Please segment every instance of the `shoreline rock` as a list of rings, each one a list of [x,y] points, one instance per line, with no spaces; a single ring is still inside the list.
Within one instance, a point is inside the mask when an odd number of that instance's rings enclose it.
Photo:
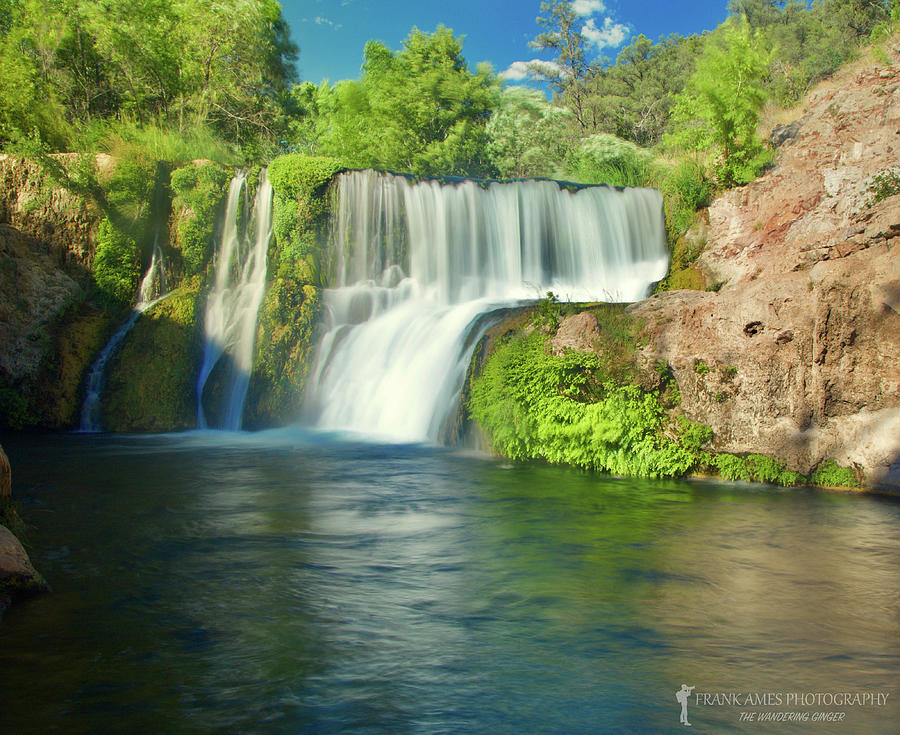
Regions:
[[[51,591],[49,585],[39,572],[35,570],[29,558],[27,553],[18,540],[5,526],[0,525],[0,614],[12,602],[16,599]]]

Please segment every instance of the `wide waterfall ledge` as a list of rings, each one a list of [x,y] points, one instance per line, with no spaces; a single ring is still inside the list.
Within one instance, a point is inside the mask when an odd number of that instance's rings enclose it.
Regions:
[[[455,422],[461,390],[474,347],[490,323],[487,313],[553,292],[561,301],[639,301],[668,270],[662,195],[655,189],[616,189],[606,186],[576,187],[545,180],[493,181],[418,179],[371,170],[344,172],[338,178],[327,266],[329,288],[324,293],[326,327],[307,388],[306,414],[320,428],[364,433],[402,441],[446,441]]]

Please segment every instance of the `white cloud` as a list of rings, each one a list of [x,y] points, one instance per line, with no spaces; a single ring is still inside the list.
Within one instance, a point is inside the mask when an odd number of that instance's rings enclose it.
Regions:
[[[323,24],[328,25],[334,25],[332,20],[322,16],[317,16],[314,20],[315,23],[321,25]]]
[[[503,81],[521,81],[525,79],[533,79],[541,77],[539,72],[544,71],[549,75],[555,75],[561,73],[561,67],[554,62],[535,59],[529,61],[517,61],[512,64],[505,70],[498,75]]]
[[[605,4],[600,0],[574,0],[572,3],[572,8],[577,16],[589,16],[595,13],[601,13],[605,11]]]
[[[606,17],[602,28],[598,28],[593,18],[588,19],[581,31],[588,42],[595,45],[599,50],[608,47],[617,47],[624,41],[629,32],[628,26],[614,22],[612,18]]]

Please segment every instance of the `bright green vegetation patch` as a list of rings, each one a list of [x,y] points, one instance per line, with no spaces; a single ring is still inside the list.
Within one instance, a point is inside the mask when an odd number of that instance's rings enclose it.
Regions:
[[[137,243],[132,236],[118,227],[108,218],[104,218],[100,224],[93,266],[93,275],[99,291],[114,302],[127,303],[135,292],[140,278],[140,261]]]
[[[176,245],[181,253],[185,276],[192,276],[201,270],[211,254],[211,243],[215,230],[218,210],[230,175],[217,164],[208,163],[200,166],[188,165],[172,172],[170,184],[174,195],[172,209],[177,219],[176,230]]]
[[[867,187],[867,191],[869,198],[866,205],[871,208],[885,199],[900,193],[900,168],[886,169],[873,176]]]
[[[196,277],[159,303],[139,318],[126,339],[118,356],[111,361],[108,371],[107,387],[103,395],[101,422],[105,429],[113,431],[174,431],[190,429],[196,427],[196,371],[200,355],[200,346],[196,326],[199,313],[200,287]]]
[[[478,422],[495,451],[514,459],[539,459],[622,475],[661,477],[684,475],[696,467],[701,457],[701,446],[712,437],[710,429],[668,416],[657,392],[646,392],[634,385],[622,385],[605,379],[601,361],[595,354],[570,351],[559,357],[544,352],[545,335],[537,333],[526,336],[515,336],[499,345],[472,384],[468,407],[472,417]]]
[[[277,158],[269,166],[268,175],[274,191],[273,212],[274,237],[267,256],[270,281],[260,312],[256,356],[244,412],[244,425],[249,428],[279,425],[295,419],[301,403],[302,393],[314,346],[316,317],[318,313],[320,288],[324,285],[321,265],[324,261],[330,182],[343,167],[338,159],[291,154]]]
[[[809,479],[810,484],[822,487],[842,487],[857,488],[861,486],[857,473],[854,469],[840,466],[832,461],[827,461],[820,464],[812,473]]]
[[[784,486],[807,485],[807,480],[802,474],[787,469],[783,463],[761,454],[751,454],[744,456],[739,456],[725,453],[711,455],[706,462],[711,468],[715,469],[722,478],[731,481],[752,481]]]

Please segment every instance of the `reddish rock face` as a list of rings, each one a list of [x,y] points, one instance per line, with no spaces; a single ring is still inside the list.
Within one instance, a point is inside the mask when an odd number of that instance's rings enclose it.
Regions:
[[[811,97],[805,114],[797,121],[795,134],[781,143],[774,168],[752,184],[724,193],[709,209],[708,247],[697,262],[713,282],[723,284],[717,293],[689,291],[664,292],[629,308],[630,313],[645,320],[649,340],[645,356],[670,362],[680,387],[683,409],[689,418],[709,424],[715,432],[715,448],[721,451],[769,453],[804,473],[826,457],[862,470],[867,485],[900,488],[900,194],[870,206],[866,188],[874,174],[900,165],[900,49],[894,49],[892,67],[848,72]],[[711,369],[695,370],[698,360]]]

